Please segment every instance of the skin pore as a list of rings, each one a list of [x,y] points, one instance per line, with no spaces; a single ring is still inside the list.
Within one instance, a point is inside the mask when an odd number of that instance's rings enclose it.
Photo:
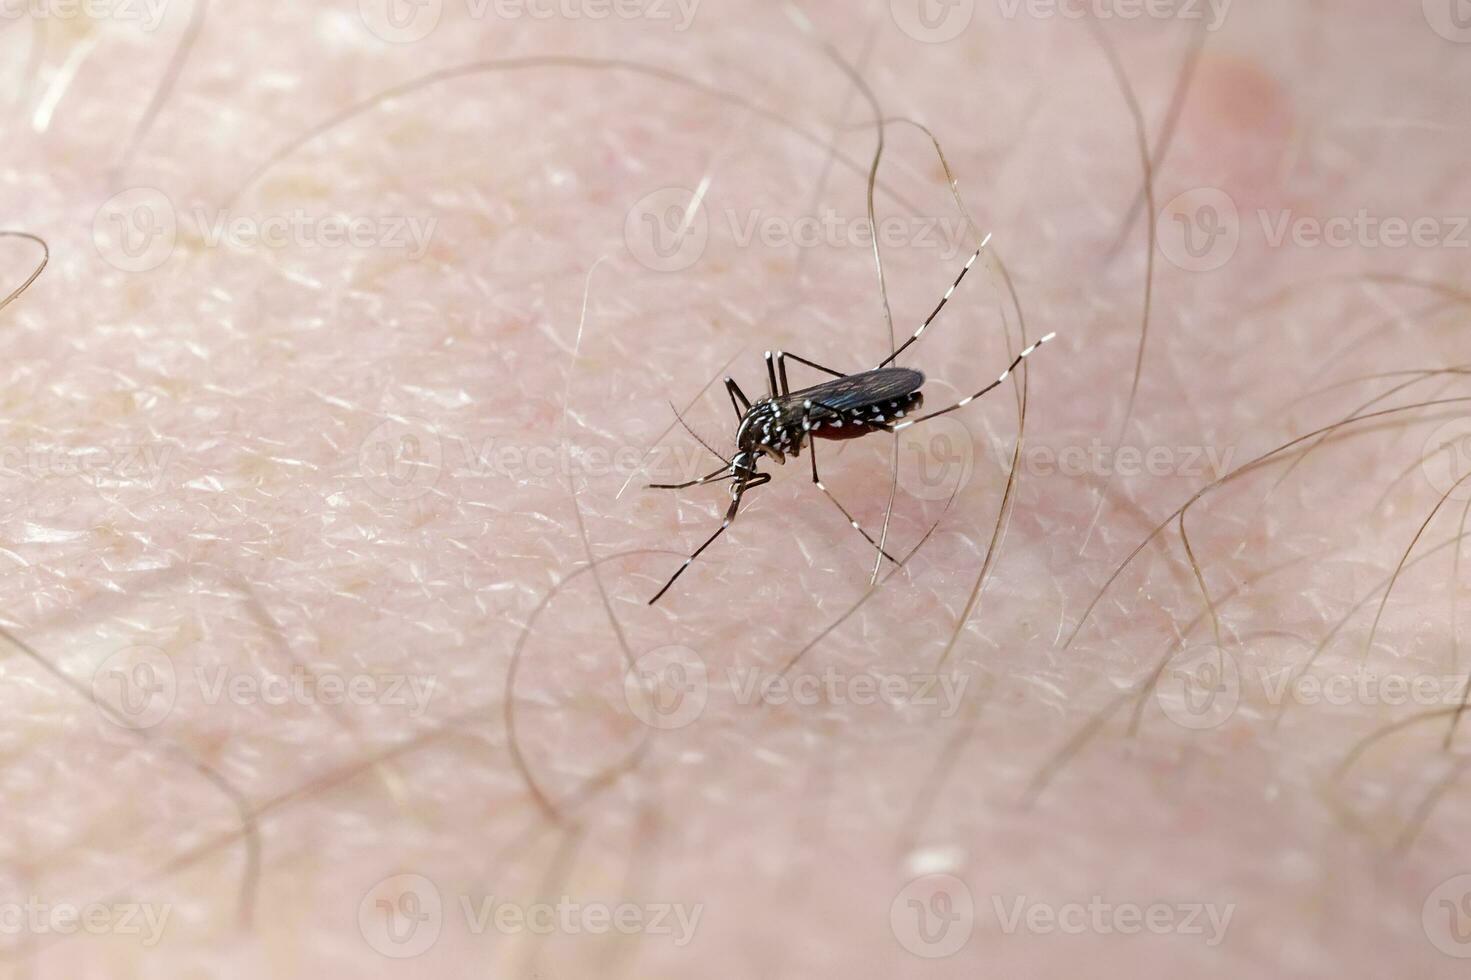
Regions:
[[[0,314],[8,347],[0,465],[4,697],[0,947],[8,976],[1456,976],[1471,949],[1471,868],[1456,834],[1470,804],[1460,717],[1468,661],[1461,539],[1465,437],[1463,119],[1470,62],[1453,20],[1432,4],[125,4],[1,20],[7,127],[3,228],[41,237],[50,263]],[[652,608],[645,604],[685,557],[720,525],[729,491],[644,491],[710,473],[737,431],[722,378],[766,394],[765,350],[786,350],[843,372],[873,367],[927,314],[988,234],[982,257],[924,337],[900,359],[927,375],[926,406],[943,407],[988,383],[1025,345],[1059,333],[998,390],[896,440],[884,434],[816,447],[822,484],[902,565],[876,553],[813,483],[808,453],[765,470],[730,527]],[[0,296],[20,289],[43,261],[40,242],[0,236]],[[791,365],[793,389],[826,376]]]

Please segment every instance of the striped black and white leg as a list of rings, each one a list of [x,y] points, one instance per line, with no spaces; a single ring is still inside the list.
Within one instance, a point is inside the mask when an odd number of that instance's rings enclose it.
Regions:
[[[837,508],[853,529],[857,530],[871,546],[882,552],[884,557],[898,565],[898,560],[880,548],[878,544],[867,531],[863,529],[846,508],[826,487],[819,476],[817,467],[815,446],[817,441],[813,439],[808,442],[811,456],[812,482]]]
[[[924,320],[912,335],[891,354],[877,365],[875,369],[882,368],[895,361],[900,354],[917,341],[945,306],[976,260],[989,242],[989,234],[967,261],[956,278],[945,292],[937,305]]]
[[[751,403],[741,390],[737,382],[731,377],[727,376],[723,381],[730,397],[738,422],[742,420],[750,408]]]
[[[701,553],[721,535],[732,523],[737,513],[743,494],[749,489],[762,485],[771,479],[770,474],[757,474],[756,476],[732,488],[732,501],[721,524],[682,564],[659,591],[648,602],[649,606],[656,603]]]
[[[735,474],[727,467],[722,467],[698,479],[676,484],[647,484],[645,489],[678,490],[701,485],[730,478]]]
[[[946,408],[894,424],[882,426],[890,431],[897,431],[949,413],[965,406],[986,394],[1004,382],[1021,363],[1036,350],[1055,337],[1055,333],[1049,333],[1019,353],[1006,370],[1001,373],[997,379],[975,393]]]
[[[836,378],[842,378],[848,376],[844,373],[827,367],[797,355],[779,350],[776,354],[782,396],[790,394],[790,388],[787,375],[786,362],[788,358],[802,364]]]

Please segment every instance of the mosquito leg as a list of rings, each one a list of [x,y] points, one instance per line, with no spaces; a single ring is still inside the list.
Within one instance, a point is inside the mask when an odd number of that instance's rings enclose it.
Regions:
[[[674,484],[652,484],[646,485],[646,489],[660,489],[677,490],[717,481],[721,479],[730,478],[734,474],[724,466],[700,478],[682,483]]]
[[[783,396],[791,393],[787,378],[786,359],[791,359],[812,368],[837,378],[847,377],[845,373],[832,369],[797,355],[782,351],[777,351],[776,357],[781,384],[781,392]]]
[[[981,245],[969,258],[955,280],[946,291],[937,305],[911,336],[890,355],[878,364],[875,369],[883,367],[895,361],[900,354],[919,339],[923,333],[944,307],[990,239],[989,234]]]
[[[1055,333],[1049,333],[1019,353],[1006,370],[1001,373],[998,378],[977,392],[962,399],[949,407],[891,425],[877,425],[890,431],[898,431],[913,425],[948,413],[963,407],[997,387],[1020,365],[1023,360],[1044,344],[1055,337]]]
[[[648,602],[649,606],[655,604],[703,551],[720,536],[733,521],[737,513],[742,496],[747,490],[768,482],[771,478],[769,474],[758,474],[754,477],[732,488],[732,501],[721,524],[682,564],[659,591]]]
[[[751,403],[741,390],[739,386],[732,377],[727,376],[724,381],[734,409],[738,422],[744,419],[745,414],[749,411]]]
[[[838,509],[851,526],[860,533],[869,544],[883,553],[884,557],[898,565],[898,560],[881,549],[878,544],[858,523],[841,503],[825,486],[818,474],[815,449],[816,439],[811,439],[809,446],[811,457],[812,479],[814,484]]]
[[[781,392],[778,386],[778,382],[773,353],[769,350],[764,353],[766,367],[768,375],[770,399],[776,399]]]

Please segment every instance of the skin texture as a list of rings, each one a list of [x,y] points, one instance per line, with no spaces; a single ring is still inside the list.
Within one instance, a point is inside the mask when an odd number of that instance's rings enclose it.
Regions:
[[[1467,660],[1456,548],[1468,483],[1455,488],[1467,388],[1450,369],[1462,363],[1466,49],[1435,4],[1239,4],[1214,31],[1185,16],[1078,20],[1029,5],[978,4],[952,40],[916,27],[911,6],[821,3],[803,9],[715,1],[621,18],[446,4],[426,37],[393,33],[375,3],[165,6],[153,30],[122,15],[0,23],[7,80],[3,226],[45,237],[50,266],[5,309],[0,621],[7,630],[0,903],[12,910],[100,902],[98,929],[5,928],[12,976],[850,976],[1105,975],[1462,976],[1453,922],[1471,930],[1461,738],[1445,742]],[[807,455],[787,461],[657,606],[645,603],[726,511],[724,484],[667,494],[640,485],[693,479],[718,465],[672,414],[727,456],[736,425],[719,379],[764,394],[763,349],[789,350],[846,372],[872,366],[918,325],[986,233],[991,242],[936,324],[901,362],[925,370],[930,410],[977,390],[1043,332],[1061,335],[987,398],[903,439],[886,548],[907,563],[870,594],[873,551],[812,484]],[[883,434],[818,448],[825,484],[876,538],[883,528],[894,442]],[[863,226],[876,131],[867,86],[885,118],[923,121],[941,142],[974,226],[960,216],[932,142],[914,126],[891,121],[875,186],[891,333]],[[1188,552],[1172,513],[1217,477],[1357,412],[1380,412],[1229,481],[1188,509]],[[1418,245],[1353,224],[1336,246],[1313,242],[1312,226],[1367,217],[1430,220]],[[0,237],[6,293],[40,262],[35,241]],[[351,116],[334,117],[403,81],[479,64]],[[532,931],[513,917],[558,901],[594,910]],[[1306,677],[1348,696],[1272,695],[1312,658]],[[370,222],[355,244],[332,239],[331,217]],[[1381,589],[1433,513],[1383,607]],[[897,678],[887,701],[866,686],[875,674]],[[1398,721],[1407,725],[1355,755],[1361,740]],[[1187,710],[1209,688],[1224,708]],[[1398,696],[1388,676],[1430,685]],[[824,376],[796,365],[794,388]]]

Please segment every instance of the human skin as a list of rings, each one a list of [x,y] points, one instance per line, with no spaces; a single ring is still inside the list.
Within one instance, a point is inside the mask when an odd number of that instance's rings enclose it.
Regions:
[[[1471,921],[1459,741],[1444,745],[1463,670],[1454,547],[1467,497],[1457,480],[1466,392],[1457,375],[1381,375],[1458,366],[1467,52],[1434,4],[1239,4],[1205,37],[1168,147],[1155,152],[1199,22],[1184,16],[1082,21],[1029,4],[933,7],[942,41],[903,5],[811,4],[809,31],[778,5],[627,6],[637,17],[445,3],[432,32],[393,33],[375,3],[164,6],[152,30],[122,12],[0,26],[8,82],[3,227],[43,237],[51,263],[1,315],[7,341],[0,622],[14,639],[4,664],[3,946],[12,976],[1190,976],[1460,976]],[[905,364],[925,370],[928,410],[979,389],[1043,332],[1060,335],[989,396],[902,439],[882,584],[870,591],[874,552],[812,484],[808,452],[789,460],[655,606],[646,602],[722,519],[728,485],[649,491],[719,465],[674,418],[728,456],[736,426],[720,378],[764,394],[763,350],[788,350],[847,372],[871,366],[915,328],[987,233],[987,250]],[[893,441],[878,434],[818,448],[825,483],[875,537],[884,525]],[[1188,553],[1171,514],[1218,476],[1355,413],[1390,410],[1228,481],[1188,509]],[[893,335],[863,230],[876,112],[890,119],[874,190]],[[0,238],[6,293],[37,267],[36,242]],[[17,919],[58,903],[98,904],[90,931]],[[479,65],[334,122],[335,114],[428,72]],[[1146,173],[1132,99],[1157,162],[1141,220],[1127,220]],[[906,117],[931,127],[975,222],[965,227],[932,144]],[[1379,589],[1435,511],[1380,614]],[[684,238],[657,229],[699,191]],[[331,217],[358,221],[359,242],[336,241]],[[1421,718],[1354,755],[1367,735]]]

